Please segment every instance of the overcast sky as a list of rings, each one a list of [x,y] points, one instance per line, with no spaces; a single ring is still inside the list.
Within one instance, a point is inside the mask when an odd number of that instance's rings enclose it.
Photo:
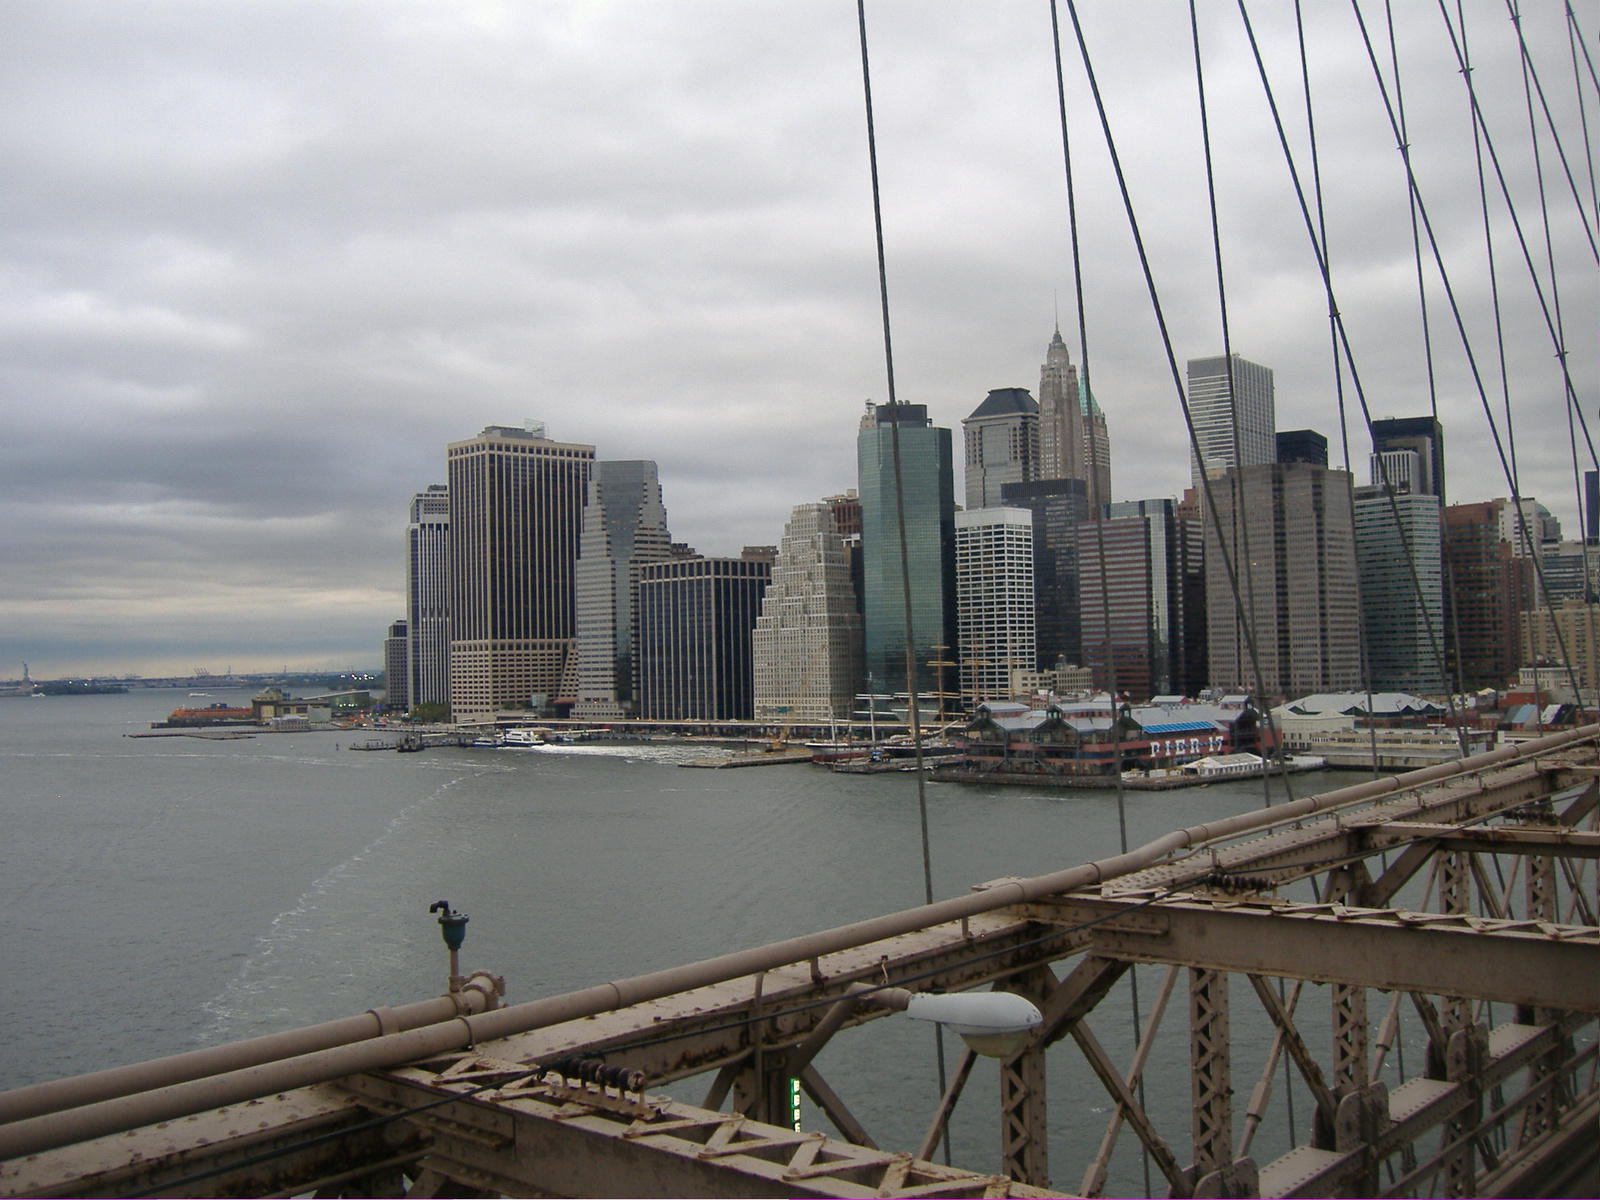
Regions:
[[[403,614],[402,533],[409,494],[444,478],[444,443],[529,416],[606,457],[658,460],[673,537],[714,555],[776,540],[791,506],[855,484],[854,438],[863,400],[886,398],[855,12],[848,0],[777,3],[218,2],[110,4],[9,0],[0,19],[0,675],[128,672],[377,666],[386,622]],[[954,429],[994,386],[1034,388],[1056,315],[1079,357],[1047,0],[868,2],[898,393]],[[1201,19],[1234,350],[1275,369],[1278,427],[1320,429],[1342,463],[1324,296],[1234,3],[1201,0]],[[1424,414],[1430,406],[1402,168],[1348,3],[1306,0],[1310,71],[1335,284],[1373,416]],[[1222,348],[1186,5],[1170,0],[1080,0],[1081,15],[1180,362]],[[1109,419],[1115,499],[1178,495],[1189,481],[1178,403],[1069,25],[1063,30],[1094,390]],[[1436,5],[1403,2],[1396,17],[1412,155],[1492,404],[1503,407],[1466,94]],[[1575,531],[1576,510],[1562,375],[1492,174],[1491,206],[1521,483]],[[1475,81],[1536,262],[1547,270],[1520,71],[1504,1],[1465,4]],[[1429,303],[1452,500],[1509,495],[1437,274],[1429,270]],[[1542,155],[1570,367],[1587,420],[1596,425],[1596,264],[1552,144]],[[1540,0],[1524,20],[1535,64],[1594,224],[1575,80],[1561,5]],[[1297,155],[1307,143],[1290,4],[1254,2],[1252,15]],[[1352,454],[1364,483],[1367,444],[1350,387]],[[1361,0],[1374,35],[1386,39],[1381,3]],[[1600,102],[1587,84],[1587,120],[1600,131]],[[1579,12],[1595,58],[1593,6]]]

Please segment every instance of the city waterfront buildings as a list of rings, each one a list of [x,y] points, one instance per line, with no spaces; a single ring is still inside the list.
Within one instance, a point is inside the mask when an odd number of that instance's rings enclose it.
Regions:
[[[1600,686],[1600,605],[1575,599],[1553,606],[1540,607],[1525,614],[1519,622],[1521,657],[1524,669],[1533,664],[1554,664],[1564,669],[1557,673],[1555,687],[1570,692],[1572,677],[1576,678],[1579,688],[1587,694]]]
[[[991,390],[983,402],[962,422],[965,453],[965,508],[975,509],[1000,505],[1002,485],[1032,480],[1039,476],[1039,406],[1024,388],[1003,388]]]
[[[1355,538],[1365,643],[1374,691],[1437,695],[1449,689],[1441,670],[1444,641],[1441,516],[1438,497],[1426,492],[1400,491],[1391,498],[1382,486],[1370,486],[1355,489]],[[1419,458],[1414,451],[1387,451],[1403,460],[1407,477],[1414,478]]]
[[[549,440],[541,423],[529,422],[526,427],[487,426],[478,436],[448,445],[449,567],[452,633],[449,651],[449,696],[453,720],[462,723],[491,723],[497,710],[528,706],[545,711],[566,698],[558,694],[568,673],[576,632],[575,574],[584,506],[595,459],[595,447]]]
[[[630,716],[634,709],[634,670],[637,635],[635,599],[641,565],[668,559],[671,544],[656,463],[649,461],[597,461],[589,481],[575,572],[577,636],[577,696],[572,715],[583,718],[610,719]]]
[[[1080,602],[1084,665],[1093,671],[1096,688],[1110,685],[1110,664],[1115,663],[1117,690],[1139,701],[1158,695],[1197,695],[1207,682],[1205,577],[1198,520],[1169,498],[1112,503],[1099,528],[1090,520],[1079,528]]]
[[[406,698],[411,708],[420,705],[440,706],[448,704],[448,669],[451,628],[449,596],[449,506],[447,485],[435,484],[412,496],[408,513],[406,578],[407,676]]]
[[[857,445],[863,557],[862,586],[865,667],[869,692],[904,692],[907,678],[906,616],[891,434],[898,428],[905,521],[906,570],[910,578],[912,672],[918,693],[939,690],[939,668],[930,664],[946,659],[957,643],[955,582],[954,485],[951,432],[932,425],[924,405],[896,405],[897,420],[888,405],[869,405],[859,430]]]
[[[858,688],[863,631],[846,548],[834,525],[835,504],[825,501],[794,506],[783,534],[753,634],[754,716],[758,721],[849,722]]]
[[[1261,674],[1260,700],[1270,704],[1280,697],[1354,689],[1362,686],[1358,587],[1352,518],[1350,473],[1303,463],[1265,463],[1229,469],[1212,484],[1223,540],[1219,543],[1212,519],[1204,520],[1207,629],[1210,686],[1227,690],[1257,692],[1255,670],[1248,648],[1252,632]],[[1238,605],[1225,564],[1223,548],[1234,567],[1239,591]]]
[[[955,513],[957,607],[961,692],[974,706],[988,699],[1009,699],[1013,671],[1036,668],[1033,538],[1033,517],[1029,510],[994,506]]]
[[[1190,359],[1187,364],[1188,401],[1201,457],[1197,460],[1191,447],[1191,481],[1202,509],[1204,505],[1203,477],[1215,478],[1230,467],[1269,464],[1276,461],[1274,377],[1271,369],[1234,354],[1230,357],[1218,356]],[[1237,416],[1237,454],[1235,439],[1235,412]]]
[[[640,564],[638,592],[639,655],[638,666],[638,716],[652,720],[689,721],[751,720],[754,713],[752,642],[764,592],[772,576],[772,563],[760,559],[695,557]]]

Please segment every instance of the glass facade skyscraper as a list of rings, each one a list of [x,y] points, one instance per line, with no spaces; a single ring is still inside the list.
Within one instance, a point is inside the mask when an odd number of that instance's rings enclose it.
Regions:
[[[939,669],[929,663],[950,658],[957,645],[955,577],[954,480],[951,431],[931,425],[925,405],[896,405],[909,577],[915,691],[932,692],[939,688]],[[865,665],[871,692],[897,692],[906,688],[906,631],[897,510],[890,407],[869,405],[858,435],[858,465],[862,526]]]
[[[407,673],[406,701],[410,706],[447,704],[448,698],[448,667],[451,626],[448,571],[449,506],[447,485],[435,484],[414,495],[410,504],[407,534]]]

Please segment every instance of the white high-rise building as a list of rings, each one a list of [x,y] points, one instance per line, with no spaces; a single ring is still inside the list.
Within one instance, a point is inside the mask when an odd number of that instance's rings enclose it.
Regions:
[[[1009,699],[1013,669],[1033,669],[1036,657],[1036,640],[1032,512],[1022,508],[993,507],[960,512],[955,515],[957,615],[963,694],[976,702],[992,699]]]
[[[640,565],[669,558],[670,542],[657,467],[653,461],[598,461],[589,482],[575,575],[578,648],[577,700],[572,715],[581,718],[604,719],[632,716],[636,710],[635,675],[638,648],[637,597]]]
[[[1196,461],[1191,449],[1191,483],[1203,504],[1203,475],[1216,479],[1228,468],[1274,463],[1277,459],[1273,370],[1233,354],[1231,359],[1220,356],[1192,359],[1187,363],[1188,399],[1201,459]],[[1237,412],[1237,456],[1235,452],[1233,412]]]
[[[753,636],[754,710],[757,721],[795,721],[810,723],[849,720],[859,680],[862,651],[862,620],[857,605],[845,545],[837,532],[831,503],[821,502],[796,505],[786,525]]]
[[[408,705],[447,705],[450,622],[448,552],[449,522],[448,491],[446,485],[436,484],[413,496],[410,504],[407,537],[406,595],[407,683],[405,694]]]

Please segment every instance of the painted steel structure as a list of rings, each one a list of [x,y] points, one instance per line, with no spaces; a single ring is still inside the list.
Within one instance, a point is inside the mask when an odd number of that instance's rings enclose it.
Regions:
[[[497,1007],[498,982],[479,973],[440,1000],[0,1095],[0,1195],[553,1195],[632,1194],[880,1196],[1100,1195],[1119,1134],[1136,1138],[1171,1195],[1592,1195],[1599,1158],[1595,1023],[1600,1007],[1600,930],[1592,897],[1600,840],[1600,727],[1590,726],[1480,756],[1178,830],[1126,854],[1028,879],[998,879],[954,898],[742,952],[509,1007]],[[817,1052],[832,1038],[906,1006],[906,989],[958,991],[986,985],[1033,998],[1044,1020],[1020,1050],[999,1062],[1000,1176],[929,1161],[976,1062],[965,1053],[915,1150],[880,1149],[815,1067]],[[1089,1161],[1051,1166],[1046,1140],[1053,1117],[1043,1089],[1045,1055],[1069,1044],[1106,1091],[1107,1133]],[[1192,1092],[1181,1125],[1162,1127],[1138,1099],[1151,1044],[1172,1023],[1186,1030]],[[1131,1059],[1117,1062],[1098,1035],[1134,963],[1166,968]],[[1251,1157],[1258,1131],[1277,1116],[1271,1089],[1287,1061],[1310,1113],[1301,1143],[1266,1164]],[[1254,1018],[1274,1034],[1258,1079],[1236,1077],[1232,1029]],[[796,1083],[825,1112],[837,1134],[793,1129],[789,1108]],[[1424,1038],[1427,1052],[1397,1079],[1393,1062],[1402,1021]],[[710,1081],[698,1106],[659,1093],[697,1075]]]

